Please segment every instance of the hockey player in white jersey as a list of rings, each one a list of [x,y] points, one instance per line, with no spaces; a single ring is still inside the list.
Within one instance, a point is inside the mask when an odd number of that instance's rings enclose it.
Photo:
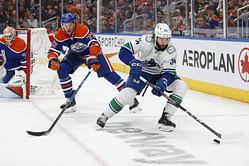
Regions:
[[[163,92],[171,92],[170,98],[174,100],[179,105],[182,101],[184,96],[188,89],[186,83],[177,76],[176,69],[176,63],[177,53],[175,47],[171,43],[171,31],[168,25],[163,23],[156,24],[153,34],[147,34],[142,36],[135,41],[126,43],[120,50],[119,55],[120,59],[125,63],[130,66],[130,71],[129,76],[124,89],[115,97],[111,101],[106,109],[97,120],[97,127],[102,128],[104,127],[108,119],[117,113],[121,111],[123,107],[130,104],[134,99],[137,94],[138,96],[147,84],[139,78],[142,77],[151,83],[155,85],[151,93],[157,96],[161,96]],[[172,131],[176,127],[175,123],[171,121],[171,117],[173,116],[177,109],[178,108],[168,101],[165,106],[161,117],[158,122],[159,124],[159,129],[163,131]]]

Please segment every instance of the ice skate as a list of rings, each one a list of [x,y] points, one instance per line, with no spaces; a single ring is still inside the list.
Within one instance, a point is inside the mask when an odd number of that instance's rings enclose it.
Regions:
[[[176,126],[176,124],[169,119],[169,114],[164,112],[158,122],[159,124],[159,130],[167,132],[172,132]]]
[[[71,103],[70,100],[71,99],[67,99],[66,103],[61,105],[60,108],[62,109],[66,109],[65,112],[65,113],[69,113],[76,112],[76,104],[75,97],[72,101]]]
[[[108,119],[108,118],[103,112],[101,115],[97,120],[96,124],[96,128],[99,129],[104,128],[105,125]]]
[[[132,113],[136,113],[142,111],[142,108],[141,108],[139,103],[137,99],[135,97],[134,99],[134,104],[129,106],[129,111]]]

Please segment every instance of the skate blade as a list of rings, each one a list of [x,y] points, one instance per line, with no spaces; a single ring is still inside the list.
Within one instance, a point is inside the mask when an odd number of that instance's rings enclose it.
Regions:
[[[137,113],[143,110],[142,109],[140,106],[137,106],[137,107],[130,109],[129,110],[130,113]]]
[[[161,124],[160,123],[158,127],[160,131],[167,132],[173,132],[175,128],[171,126],[166,126]]]
[[[95,124],[95,129],[98,131],[103,130],[104,127],[99,126],[101,125]]]
[[[71,107],[67,109],[66,109],[64,113],[72,113],[76,112],[76,107]]]

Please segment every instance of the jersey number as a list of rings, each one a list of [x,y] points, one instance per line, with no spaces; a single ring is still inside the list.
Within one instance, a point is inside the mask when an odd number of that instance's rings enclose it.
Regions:
[[[141,41],[141,37],[140,37],[134,41],[137,43],[135,43],[136,45],[140,43]]]

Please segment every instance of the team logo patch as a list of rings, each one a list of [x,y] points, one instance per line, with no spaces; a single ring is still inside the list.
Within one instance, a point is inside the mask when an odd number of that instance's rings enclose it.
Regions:
[[[83,43],[77,42],[75,44],[71,45],[71,49],[75,52],[83,52],[87,47],[87,45]]]

